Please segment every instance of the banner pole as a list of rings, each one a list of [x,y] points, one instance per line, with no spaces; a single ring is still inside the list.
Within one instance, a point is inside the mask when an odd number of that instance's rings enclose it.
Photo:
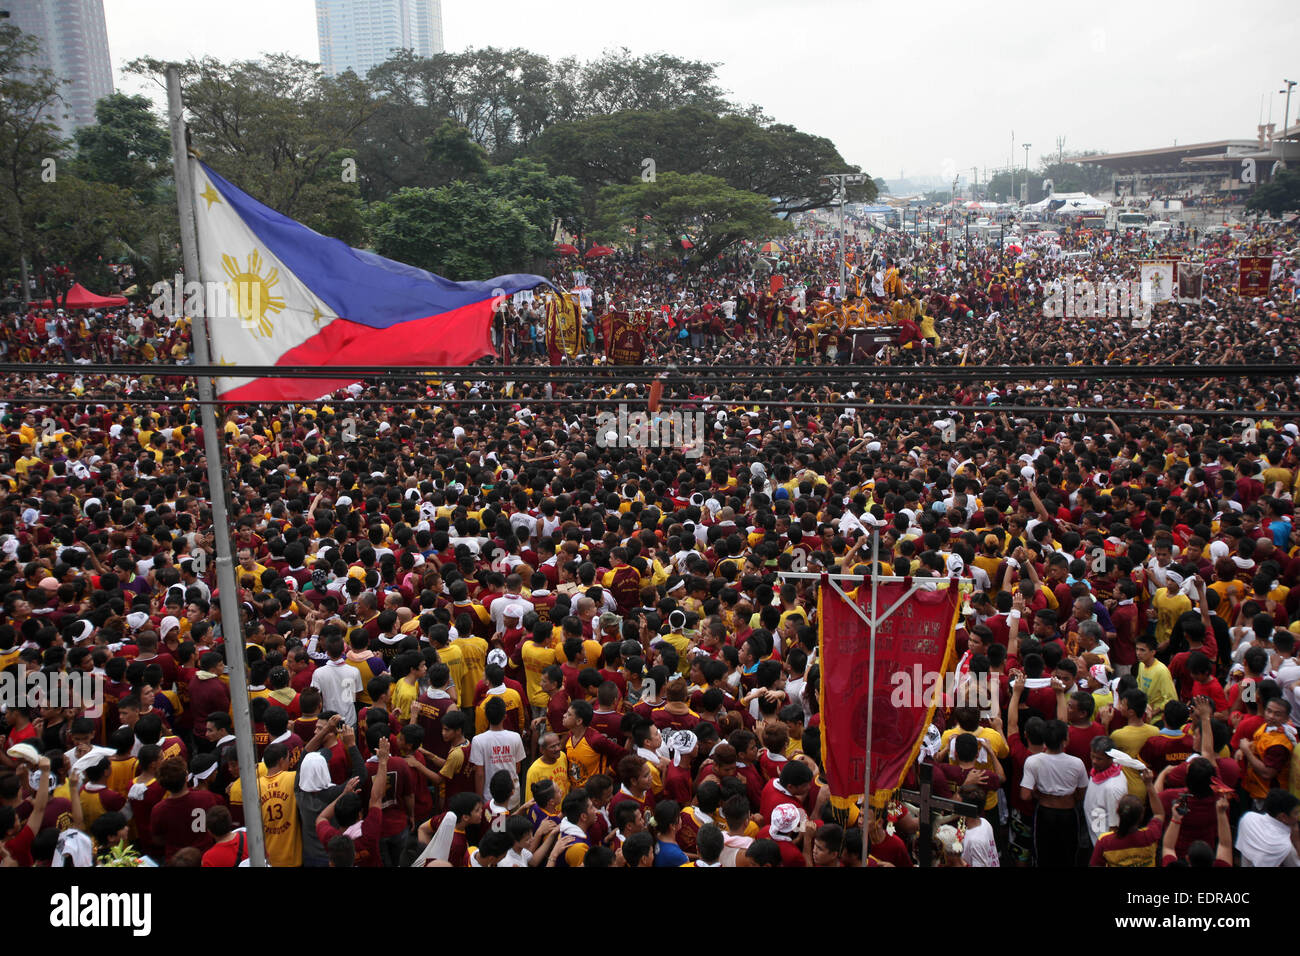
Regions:
[[[205,375],[195,376],[200,398],[200,412],[212,512],[216,572],[222,631],[230,679],[231,705],[244,806],[257,806],[256,812],[245,812],[250,866],[267,866],[257,769],[245,667],[245,652],[240,621],[225,492],[225,483],[213,402],[213,379]],[[178,66],[172,63],[166,70],[170,129],[180,228],[183,274],[197,280],[201,279],[194,202],[186,141],[180,80]],[[195,362],[202,367],[211,363],[203,296],[197,296],[198,306],[190,317]],[[176,297],[184,296],[184,289],[176,291]]]
[[[877,623],[879,532],[873,527],[872,534],[871,598],[869,633],[869,659],[867,716],[864,781],[864,841],[861,865],[866,867],[869,854],[870,823],[865,816],[872,812],[871,799],[871,768],[874,706],[876,629]]]

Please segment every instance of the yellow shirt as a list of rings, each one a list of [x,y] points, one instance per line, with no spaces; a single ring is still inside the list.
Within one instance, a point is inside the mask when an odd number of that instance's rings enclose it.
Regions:
[[[447,665],[450,675],[449,687],[454,684],[458,695],[458,705],[462,708],[469,708],[473,700],[474,685],[467,685],[468,671],[461,648],[454,643],[445,647],[437,649],[439,660]]]
[[[299,867],[302,861],[302,841],[300,817],[297,812],[295,791],[296,771],[283,771],[269,777],[264,763],[258,763],[258,780],[267,858],[268,864],[273,867]],[[228,798],[231,806],[242,806],[242,780],[236,777],[228,789]]]
[[[1116,746],[1131,757],[1138,759],[1141,748],[1149,738],[1159,735],[1159,729],[1149,723],[1136,726],[1125,726],[1109,734]],[[1123,771],[1128,785],[1129,793],[1142,799],[1146,798],[1146,788],[1138,772],[1129,768],[1124,768]]]
[[[419,697],[419,682],[409,682],[405,678],[395,681],[390,687],[390,701],[393,714],[404,723],[410,721],[411,704]]]
[[[296,772],[287,770],[274,775],[259,777],[259,788],[262,804],[262,814],[268,864],[273,867],[299,867],[302,862],[302,842],[301,823],[296,804],[295,788]]]
[[[556,648],[550,645],[539,645],[530,639],[523,643],[520,651],[525,672],[525,689],[530,705],[545,708],[550,698],[541,690],[540,681],[542,672],[547,668],[558,663],[561,656]]]
[[[528,720],[527,711],[517,691],[509,687],[505,687],[503,693],[494,695],[490,693],[485,698],[483,704],[476,708],[475,725],[475,733],[480,734],[486,732],[489,726],[485,713],[485,705],[493,696],[498,696],[506,706],[506,713],[515,712],[520,731],[527,727]]]
[[[451,641],[451,645],[460,649],[466,670],[466,686],[468,690],[468,700],[472,702],[475,689],[480,681],[484,679],[486,660],[489,649],[488,642],[480,637],[469,635],[456,638]]]
[[[547,764],[539,759],[534,761],[527,772],[523,794],[523,800],[532,799],[532,788],[535,783],[548,779],[553,781],[562,799],[567,795],[570,785],[568,770],[568,763],[565,754],[561,753],[553,764]]]
[[[1137,673],[1138,689],[1147,695],[1152,715],[1160,715],[1168,702],[1179,699],[1171,675],[1167,666],[1155,660],[1152,665],[1140,664]]]
[[[1179,617],[1184,613],[1193,609],[1190,599],[1181,593],[1170,594],[1167,588],[1162,588],[1156,591],[1152,599],[1152,604],[1158,612],[1158,617],[1155,635],[1157,642],[1164,645],[1170,638],[1173,629]]]
[[[998,769],[994,760],[989,757],[990,752],[998,761],[1009,756],[1009,747],[1004,736],[995,729],[987,727],[979,727],[974,735],[988,746],[980,747],[976,762],[979,769],[986,771],[995,782],[998,778]],[[954,738],[966,732],[958,726],[947,730],[942,734],[938,752],[942,754],[948,754]],[[990,810],[997,806],[998,798],[996,786],[990,786],[986,800],[985,810]]]

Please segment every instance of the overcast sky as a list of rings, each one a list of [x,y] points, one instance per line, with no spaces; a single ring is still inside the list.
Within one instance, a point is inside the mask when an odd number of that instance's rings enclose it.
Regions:
[[[606,48],[625,46],[637,54],[660,52],[717,62],[721,85],[740,103],[757,103],[775,119],[832,139],[846,160],[884,178],[962,175],[1008,164],[1014,135],[1016,164],[1024,164],[1026,141],[1034,164],[1064,136],[1066,149],[1128,150],[1230,138],[1254,138],[1261,108],[1282,126],[1282,77],[1300,80],[1300,20],[1293,0],[1259,0],[1238,6],[1200,0],[1134,0],[1040,4],[943,0],[883,4],[849,0],[519,0],[443,0],[444,34],[449,51],[482,46],[523,47],[545,55],[590,58]],[[248,59],[272,51],[318,60],[314,0],[104,0],[111,53],[123,89],[140,91],[138,80],[122,82],[121,67],[133,57]],[[1300,109],[1299,86],[1290,108],[1293,126]]]

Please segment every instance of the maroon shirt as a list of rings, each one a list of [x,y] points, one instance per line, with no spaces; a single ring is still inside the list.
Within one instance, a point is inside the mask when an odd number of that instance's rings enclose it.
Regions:
[[[154,806],[150,819],[150,828],[155,842],[162,844],[164,851],[164,862],[171,859],[178,850],[190,847],[206,850],[214,843],[205,826],[195,829],[201,811],[205,820],[207,810],[223,802],[219,795],[206,791],[190,790],[179,797],[166,796]]]
[[[1077,727],[1072,725],[1068,726],[1068,738],[1064,750],[1067,753],[1078,758],[1084,762],[1087,769],[1091,770],[1091,741],[1105,733],[1102,727],[1094,721],[1087,727]]]
[[[1148,765],[1154,774],[1158,774],[1167,767],[1174,767],[1184,763],[1195,753],[1194,743],[1189,735],[1170,736],[1163,733],[1153,736],[1144,743],[1139,752],[1139,758]]]
[[[225,682],[218,677],[203,679],[197,678],[189,683],[190,709],[193,715],[194,727],[203,730],[208,714],[214,712],[222,712],[229,713],[231,701],[229,690]]]
[[[395,757],[387,762],[388,783],[382,805],[382,824],[381,837],[396,836],[409,827],[409,822],[406,807],[406,798],[414,795],[413,772],[402,758]],[[378,764],[378,758],[374,757],[366,763],[371,786]],[[369,788],[364,788],[368,800]]]
[[[379,848],[379,841],[382,828],[383,812],[380,807],[370,807],[366,815],[360,822],[360,835],[353,839],[356,853],[354,862],[356,867],[378,867],[382,866]],[[333,826],[324,817],[318,817],[316,824],[317,836],[322,846],[327,848],[330,840],[337,836],[344,835],[344,831]]]
[[[621,728],[623,715],[615,710],[607,713],[596,711],[593,715],[590,726],[597,731],[612,740],[617,742],[622,740],[623,736]]]

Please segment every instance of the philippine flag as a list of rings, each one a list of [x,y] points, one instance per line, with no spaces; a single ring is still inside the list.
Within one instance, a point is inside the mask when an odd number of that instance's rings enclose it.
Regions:
[[[494,307],[503,297],[549,283],[541,275],[513,274],[478,282],[458,282],[358,249],[322,235],[254,200],[198,161],[191,162],[201,275],[205,291],[213,363],[230,366],[279,366],[298,368],[329,366],[466,365],[483,356],[495,354],[490,335]],[[228,378],[217,378],[217,394],[231,402],[301,401],[313,399],[355,382],[355,378]]]

